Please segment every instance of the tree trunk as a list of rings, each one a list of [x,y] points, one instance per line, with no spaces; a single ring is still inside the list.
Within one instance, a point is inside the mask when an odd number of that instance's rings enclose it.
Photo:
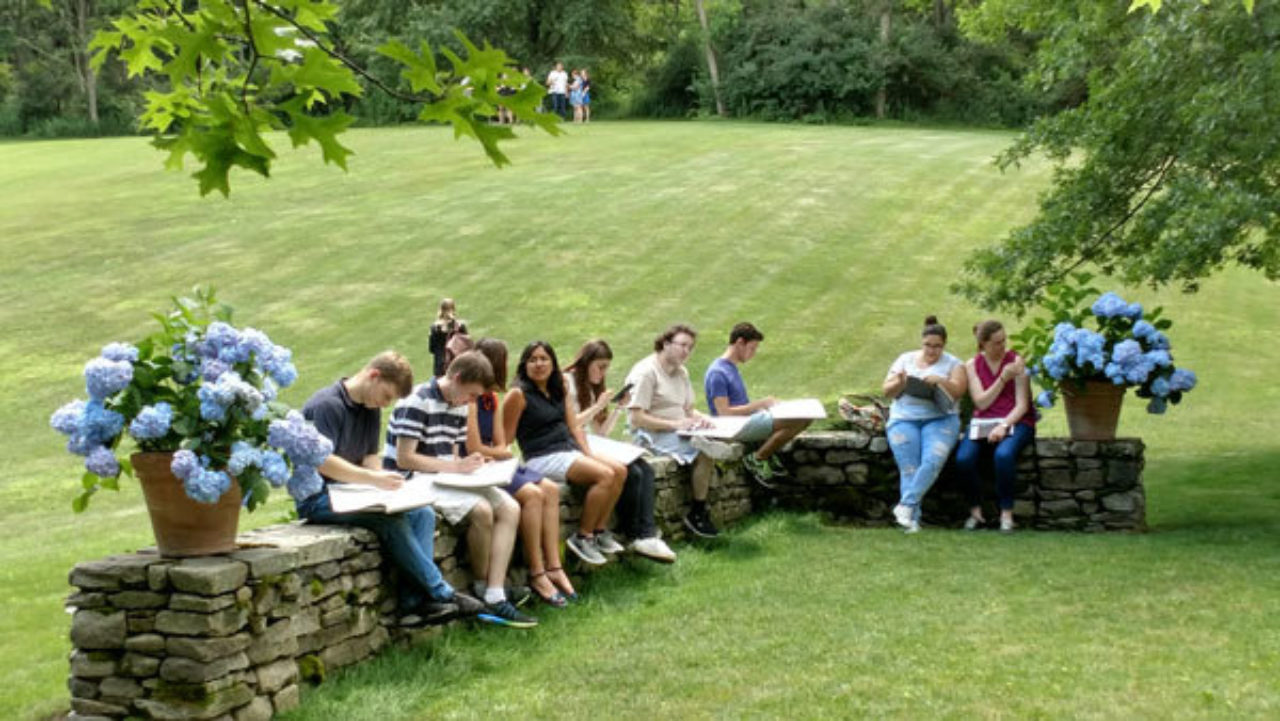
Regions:
[[[711,39],[708,21],[703,0],[695,0],[696,8],[703,33],[705,51],[717,113],[722,117],[728,117],[721,95],[719,86],[718,69],[715,54],[711,44]]]
[[[880,37],[882,61],[887,60],[890,37],[892,18],[890,1],[886,0],[881,6],[880,25]],[[875,97],[875,114],[878,119],[882,119],[886,116],[887,94],[887,77],[884,77]],[[887,66],[887,61],[883,64]]]
[[[71,38],[71,59],[82,89],[85,95],[88,119],[92,125],[97,126],[99,121],[96,72],[91,67],[87,49],[90,40],[88,30],[89,16],[92,12],[91,0],[70,0],[69,7],[71,15],[69,26]]]

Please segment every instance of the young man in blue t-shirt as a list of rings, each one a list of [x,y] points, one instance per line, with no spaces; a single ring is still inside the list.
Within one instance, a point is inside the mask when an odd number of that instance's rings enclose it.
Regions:
[[[744,322],[733,326],[727,348],[721,356],[711,363],[704,376],[704,388],[710,413],[714,416],[749,416],[748,422],[737,439],[747,443],[760,443],[759,447],[743,456],[743,464],[747,471],[761,483],[767,485],[771,478],[787,473],[774,453],[808,426],[811,421],[774,419],[769,410],[777,401],[771,396],[753,402],[749,398],[738,367],[754,357],[764,336],[753,324]]]

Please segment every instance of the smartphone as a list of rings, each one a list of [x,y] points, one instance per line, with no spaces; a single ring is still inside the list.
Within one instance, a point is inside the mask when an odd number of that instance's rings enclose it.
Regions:
[[[632,383],[628,383],[615,394],[611,397],[610,402],[616,404],[631,390],[634,384]]]

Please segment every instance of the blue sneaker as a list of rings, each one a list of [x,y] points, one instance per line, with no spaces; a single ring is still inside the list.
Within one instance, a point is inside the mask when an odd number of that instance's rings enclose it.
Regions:
[[[495,603],[485,604],[485,609],[477,615],[477,619],[491,624],[524,629],[537,627],[538,623],[537,619],[520,611],[510,601],[505,600]]]

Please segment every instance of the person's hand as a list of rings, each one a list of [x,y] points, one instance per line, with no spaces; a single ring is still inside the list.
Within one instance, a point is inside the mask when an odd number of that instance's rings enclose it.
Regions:
[[[905,386],[907,382],[908,374],[905,370],[899,370],[894,376],[894,383],[899,386]]]
[[[1008,436],[1009,432],[1009,426],[1001,424],[995,427],[991,432],[988,437],[989,442],[994,443],[998,443]]]
[[[373,471],[367,484],[383,490],[397,490],[402,487],[404,483],[404,479],[399,473],[392,471]]]
[[[629,403],[631,396],[630,391],[627,391],[619,400],[617,405],[621,408],[625,408]]]
[[[761,409],[767,409],[772,407],[778,403],[778,401],[774,396],[769,396],[757,402],[759,403],[758,408]]]
[[[455,462],[456,472],[463,473],[470,473],[479,469],[484,463],[484,457],[478,453],[473,453],[463,458],[459,459]]]
[[[1026,371],[1025,361],[1019,356],[1013,363],[1007,364],[1001,372],[1001,378],[1006,382],[1010,382]]]

